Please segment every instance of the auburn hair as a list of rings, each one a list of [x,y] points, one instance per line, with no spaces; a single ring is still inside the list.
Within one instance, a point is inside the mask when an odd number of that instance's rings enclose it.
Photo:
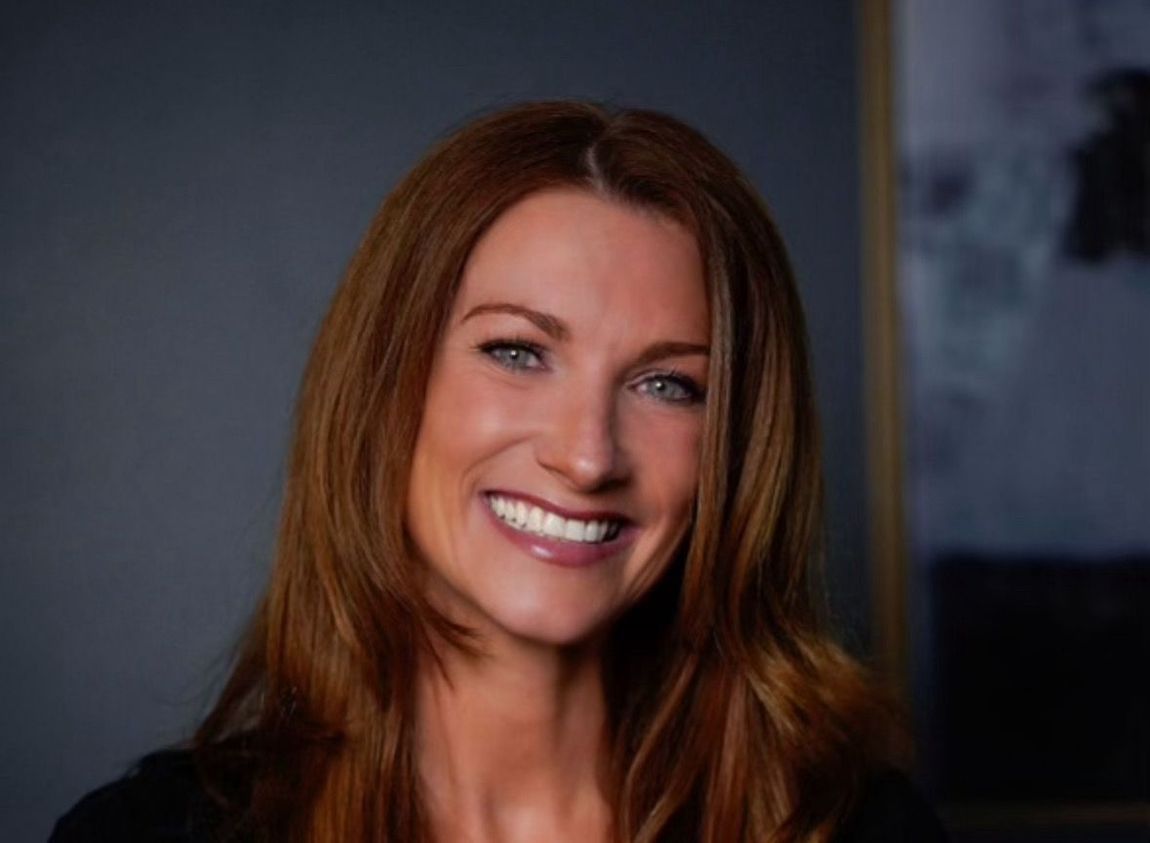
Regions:
[[[609,716],[610,775],[617,841],[827,842],[850,810],[881,744],[887,708],[858,667],[822,630],[814,574],[820,551],[822,484],[817,428],[802,311],[784,244],[762,201],[731,161],[694,129],[664,114],[574,102],[543,102],[510,107],[466,125],[435,147],[385,200],[347,270],[316,340],[303,378],[272,578],[218,702],[193,741],[203,775],[213,792],[233,805],[232,817],[260,839],[336,843],[356,840],[407,843],[429,839],[412,743],[416,665],[435,635],[467,647],[466,632],[432,610],[419,586],[419,560],[403,527],[406,487],[433,357],[470,251],[495,219],[527,194],[551,188],[575,188],[677,220],[695,234],[703,257],[710,308],[712,352],[698,487],[691,528],[663,579],[612,628],[604,670]]]

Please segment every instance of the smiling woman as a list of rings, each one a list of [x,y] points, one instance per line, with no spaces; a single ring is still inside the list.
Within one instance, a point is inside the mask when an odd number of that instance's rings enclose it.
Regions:
[[[135,774],[86,799],[57,827],[57,842],[108,839],[331,841],[838,841],[939,840],[936,824],[902,779],[882,765],[888,711],[854,664],[820,630],[810,576],[820,527],[820,467],[801,309],[782,243],[763,206],[733,165],[699,134],[666,115],[557,102],[515,107],[470,124],[433,150],[381,207],[332,304],[304,376],[276,564],[230,681],[191,747],[147,758]]]

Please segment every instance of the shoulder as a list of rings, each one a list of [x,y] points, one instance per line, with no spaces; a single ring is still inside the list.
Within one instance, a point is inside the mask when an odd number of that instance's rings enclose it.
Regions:
[[[138,841],[142,843],[193,843],[210,839],[208,831],[214,823],[213,803],[200,783],[191,753],[172,750],[147,756],[125,777],[94,791],[83,798],[57,822],[49,843],[93,843],[97,841]]]
[[[874,772],[864,789],[851,817],[835,839],[835,843],[945,843],[949,839],[933,809],[905,774],[892,768]]]

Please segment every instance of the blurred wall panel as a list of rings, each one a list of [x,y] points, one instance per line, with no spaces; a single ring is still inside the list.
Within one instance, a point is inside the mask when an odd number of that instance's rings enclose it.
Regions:
[[[977,827],[1042,818],[1052,826],[1098,822],[1150,831],[1150,725],[1150,436],[1150,4],[1136,0],[948,3],[943,0],[905,0],[894,4],[898,117],[896,137],[899,172],[898,261],[907,455],[905,481],[911,555],[914,685],[927,763],[935,788]]]

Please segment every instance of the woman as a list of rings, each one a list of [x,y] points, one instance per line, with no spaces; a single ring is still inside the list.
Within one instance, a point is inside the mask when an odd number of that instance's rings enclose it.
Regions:
[[[360,840],[795,841],[937,839],[934,821],[899,777],[879,772],[886,710],[853,664],[819,629],[810,580],[820,526],[820,465],[802,314],[782,242],[758,197],[729,160],[689,127],[660,114],[554,101],[511,108],[466,126],[430,153],[385,202],[356,255],[320,332],[304,379],[274,572],[228,685],[188,751],[147,758],[135,775],[83,801],[57,828],[57,841],[87,840],[114,827],[125,838],[173,830],[173,839]]]

